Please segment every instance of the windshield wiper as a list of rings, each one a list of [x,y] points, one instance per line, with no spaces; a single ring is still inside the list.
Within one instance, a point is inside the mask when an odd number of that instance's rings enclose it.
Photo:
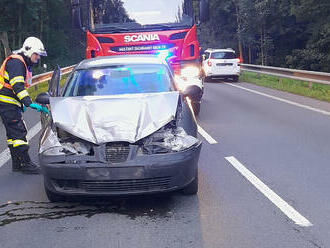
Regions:
[[[179,23],[181,24],[151,24],[143,25],[143,28],[148,29],[166,29],[166,30],[170,29],[185,28],[189,28],[190,24],[183,24]]]
[[[111,26],[105,25],[106,26],[99,27],[95,27],[94,30],[97,31],[110,31],[108,30],[114,31],[118,31],[120,32],[125,31],[129,31],[129,29],[115,26]]]

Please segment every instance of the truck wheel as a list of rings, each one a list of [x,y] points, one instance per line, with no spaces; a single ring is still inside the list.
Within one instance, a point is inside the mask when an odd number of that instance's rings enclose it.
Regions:
[[[211,78],[209,76],[205,76],[203,79],[203,82],[207,82],[211,81]]]
[[[51,191],[45,186],[44,188],[48,199],[49,199],[50,202],[60,202],[65,200],[65,197],[61,195],[55,193]]]
[[[195,116],[197,116],[200,112],[200,107],[201,103],[199,102],[192,102],[192,106]]]
[[[198,190],[198,172],[196,169],[196,174],[195,179],[182,190],[182,193],[185,195],[193,195],[197,194]]]

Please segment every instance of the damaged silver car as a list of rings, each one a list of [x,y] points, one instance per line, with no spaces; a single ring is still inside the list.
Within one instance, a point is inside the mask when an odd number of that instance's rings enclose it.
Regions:
[[[200,94],[188,87],[185,92],[178,92],[171,70],[163,60],[151,55],[126,55],[124,56],[101,57],[83,61],[75,67],[62,90],[59,90],[59,70],[55,71],[47,92],[37,96],[36,101],[47,106],[51,112],[49,116],[42,115],[43,129],[39,146],[39,159],[44,177],[45,191],[50,201],[59,201],[70,195],[132,195],[181,190],[185,194],[196,194],[198,190],[198,161],[202,143],[197,138],[197,126],[187,95]]]

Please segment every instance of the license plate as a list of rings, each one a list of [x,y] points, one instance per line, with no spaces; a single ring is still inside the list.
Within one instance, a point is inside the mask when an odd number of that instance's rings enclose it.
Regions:
[[[215,65],[219,66],[231,66],[234,64],[230,63],[219,63]]]
[[[138,166],[136,167],[126,167],[120,168],[116,167],[108,168],[104,167],[100,168],[87,168],[87,175],[88,179],[95,179],[114,180],[127,179],[127,178],[131,179],[135,179],[140,178],[143,176],[144,172],[144,167],[140,167]]]

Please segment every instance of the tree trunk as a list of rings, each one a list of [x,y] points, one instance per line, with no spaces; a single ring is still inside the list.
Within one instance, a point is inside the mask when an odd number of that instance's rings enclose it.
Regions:
[[[248,48],[249,60],[249,64],[252,64],[252,56],[251,45],[249,44]]]
[[[264,65],[264,55],[265,57],[264,51],[265,53],[264,48],[264,26],[262,23],[261,28],[261,32],[260,41],[261,57],[261,65]]]
[[[14,50],[15,50],[17,46],[16,42],[17,43],[16,31],[14,30],[12,37],[12,43],[11,43]]]
[[[40,29],[40,37],[39,37],[42,42],[43,39],[43,30],[44,24],[43,26],[44,18],[43,14],[44,8],[44,7],[40,9],[40,27],[39,25]],[[41,68],[42,66],[42,59],[43,61],[42,55],[38,64],[38,68]]]
[[[89,3],[89,12],[90,24],[90,28],[93,29],[94,29],[94,16],[93,5],[92,0],[90,0]]]
[[[43,11],[41,8],[40,13],[40,40],[43,40],[43,25],[44,27],[43,22],[44,20],[43,15]]]
[[[22,20],[22,4],[19,4],[18,15],[18,47],[22,47],[23,43],[23,35]]]
[[[243,52],[242,43],[240,39],[239,39],[238,43],[239,49],[240,59],[240,63],[243,63]]]
[[[6,31],[2,31],[0,34],[0,41],[2,42],[4,49],[5,57],[9,56],[11,53],[10,47],[9,46],[8,35]]]
[[[243,51],[241,37],[241,21],[240,17],[238,4],[236,4],[236,9],[237,25],[237,31],[238,45],[240,57],[240,62],[243,63]]]

